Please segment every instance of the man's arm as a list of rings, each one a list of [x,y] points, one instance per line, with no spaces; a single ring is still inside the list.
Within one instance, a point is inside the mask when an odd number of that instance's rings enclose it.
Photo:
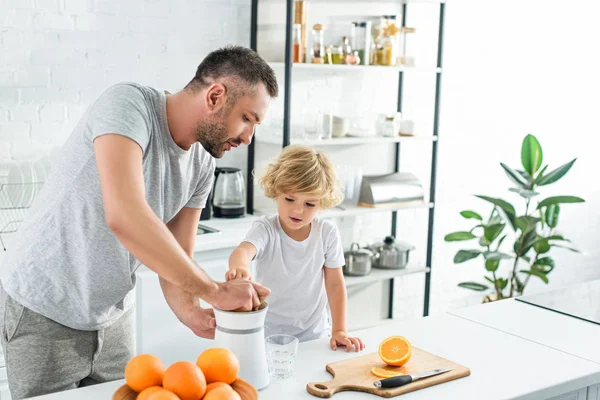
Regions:
[[[164,223],[157,217],[146,201],[142,164],[142,150],[136,142],[118,134],[108,134],[95,138],[94,149],[100,178],[105,216],[108,226],[124,246],[141,262],[165,280],[192,295],[198,297],[219,308],[226,309],[235,309],[240,307],[249,310],[260,304],[261,296],[268,296],[268,290],[242,281],[232,281],[225,284],[217,284],[200,268],[196,265]]]
[[[184,291],[175,285],[160,277],[161,287],[166,300],[172,310],[181,322],[187,326],[198,336],[213,339],[214,335],[215,323],[213,309],[203,309],[199,307],[198,299],[191,294]],[[172,220],[167,223],[167,227],[171,232],[188,256],[193,260],[193,253],[201,209],[187,208],[183,208]]]

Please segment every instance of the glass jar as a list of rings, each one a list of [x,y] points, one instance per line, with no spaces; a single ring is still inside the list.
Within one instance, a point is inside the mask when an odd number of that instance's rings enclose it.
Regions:
[[[303,53],[302,32],[302,28],[301,24],[294,24],[293,31],[293,63],[298,63],[302,62],[303,58]]]
[[[325,57],[326,57],[325,53],[324,38],[324,27],[320,24],[315,24],[312,29],[313,43],[311,54],[312,58],[312,63],[321,64],[325,63]]]
[[[399,48],[398,35],[399,29],[396,23],[396,16],[382,16],[380,23],[380,34],[377,40],[377,62],[379,65],[394,66],[399,64]]]
[[[370,55],[372,42],[371,27],[371,22],[367,21],[365,22],[353,22],[352,31],[352,48],[357,55],[360,59],[360,65],[370,65]]]
[[[414,37],[416,32],[416,28],[402,27],[401,32],[401,40],[400,63],[409,66],[415,66],[415,55],[408,49],[407,51],[407,44],[410,40],[414,42]]]

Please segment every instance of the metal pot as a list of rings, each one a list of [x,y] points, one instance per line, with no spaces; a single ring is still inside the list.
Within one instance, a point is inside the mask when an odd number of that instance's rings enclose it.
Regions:
[[[407,266],[409,259],[409,252],[415,249],[414,247],[405,243],[395,242],[395,238],[392,236],[387,236],[383,243],[378,243],[370,247],[373,252],[372,263],[373,267],[383,269],[401,269]]]
[[[345,259],[345,263],[343,270],[344,275],[353,276],[363,276],[369,274],[371,271],[373,253],[367,249],[361,249],[357,243],[352,243],[350,250],[344,253]]]

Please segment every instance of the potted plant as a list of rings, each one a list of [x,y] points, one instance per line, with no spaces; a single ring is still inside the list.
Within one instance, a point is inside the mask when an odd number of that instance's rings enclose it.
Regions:
[[[467,231],[456,231],[445,236],[446,242],[465,241],[476,241],[478,246],[459,250],[454,257],[454,263],[459,264],[471,260],[482,259],[486,272],[484,278],[488,283],[472,282],[460,282],[458,286],[476,291],[489,292],[483,302],[498,300],[523,294],[531,278],[539,279],[548,284],[548,276],[555,266],[555,262],[549,254],[553,248],[564,248],[576,252],[578,251],[568,245],[569,240],[557,233],[561,204],[585,202],[582,198],[573,196],[552,196],[536,202],[540,190],[564,177],[576,161],[575,159],[547,173],[547,165],[543,166],[543,154],[540,142],[532,135],[527,135],[523,141],[521,151],[522,170],[515,170],[504,164],[500,163],[513,185],[509,190],[519,195],[524,203],[524,213],[520,214],[512,204],[502,199],[479,195],[477,197],[494,205],[488,219],[473,211],[467,210],[460,213],[466,220],[475,220],[475,226]]]

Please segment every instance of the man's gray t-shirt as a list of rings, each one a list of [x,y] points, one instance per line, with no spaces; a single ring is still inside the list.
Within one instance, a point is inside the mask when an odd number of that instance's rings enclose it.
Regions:
[[[94,139],[105,134],[120,134],[137,142],[143,151],[143,170],[146,198],[151,208],[162,221],[168,223],[183,207],[204,208],[213,180],[216,160],[197,142],[186,152],[174,142],[169,130],[166,115],[166,96],[161,91],[131,83],[122,83],[107,89],[88,110],[64,145],[53,166],[53,170],[9,248],[3,263],[1,278],[3,287],[12,298],[34,311],[71,328],[83,330],[94,330],[106,328],[134,305],[135,270],[141,263],[126,250],[106,224],[99,178],[93,146]]]

